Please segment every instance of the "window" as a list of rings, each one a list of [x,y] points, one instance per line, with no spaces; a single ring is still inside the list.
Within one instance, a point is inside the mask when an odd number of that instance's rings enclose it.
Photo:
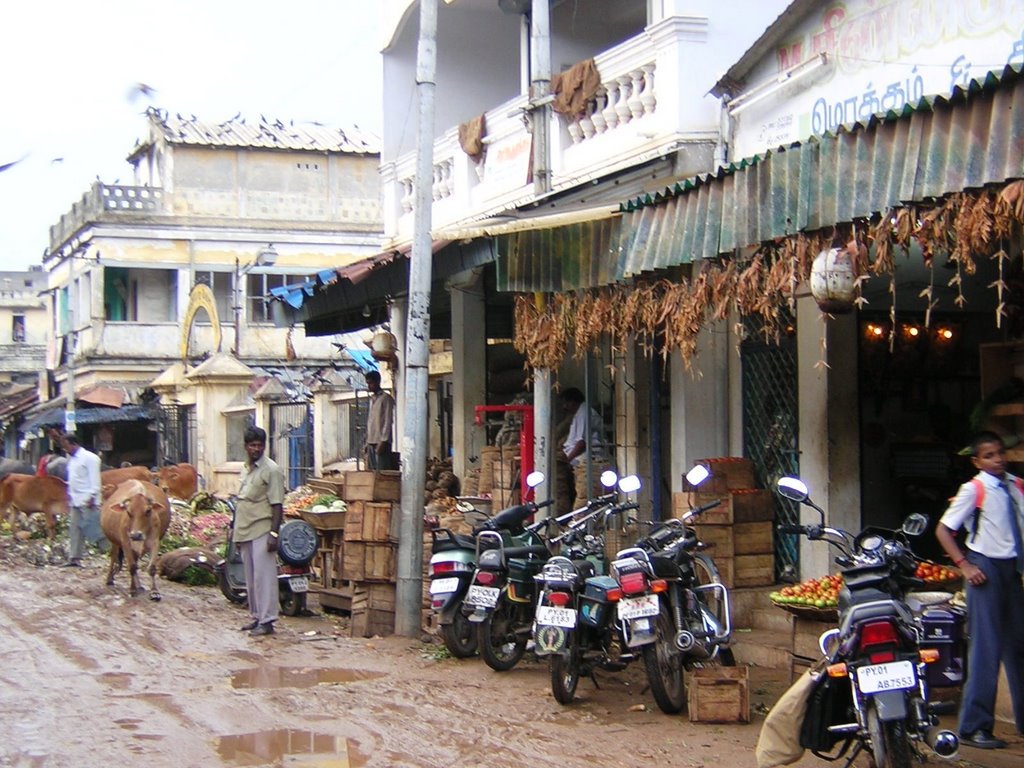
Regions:
[[[210,287],[214,297],[220,324],[229,324],[233,322],[233,284],[234,276],[233,272],[221,272],[195,271],[195,284],[201,283]],[[211,324],[205,312],[196,315],[196,323],[203,325]]]
[[[25,319],[24,315],[18,314],[14,314],[12,318],[12,324],[11,337],[13,342],[18,343],[22,343],[26,341],[26,334]]]
[[[226,455],[228,461],[245,461],[247,457],[244,442],[244,431],[255,423],[255,409],[242,410],[232,411],[225,413],[226,425]]]
[[[249,274],[246,286],[246,312],[245,316],[248,323],[272,323],[270,294],[272,289],[294,284],[306,282],[309,276],[293,275],[265,274]]]

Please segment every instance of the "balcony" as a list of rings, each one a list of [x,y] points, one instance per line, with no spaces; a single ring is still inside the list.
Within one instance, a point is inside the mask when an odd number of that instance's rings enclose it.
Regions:
[[[713,82],[713,73],[697,71],[703,66],[692,44],[697,41],[706,50],[706,19],[671,17],[647,28],[644,32],[594,57],[602,81],[595,97],[589,101],[581,115],[572,118],[552,112],[547,127],[551,156],[552,188],[557,193],[607,175],[671,153],[687,142],[713,143],[717,136],[717,113],[698,83]],[[534,201],[536,197],[529,175],[532,142],[528,124],[529,106],[527,96],[520,96],[486,112],[485,154],[479,163],[470,158],[459,146],[457,126],[449,129],[435,141],[433,150],[432,223],[434,230],[490,217]],[[410,239],[413,229],[415,155],[412,151],[383,166],[387,236],[398,241]]]
[[[164,213],[164,191],[159,188],[104,184],[96,181],[92,186],[72,208],[68,213],[62,215],[58,223],[50,227],[50,249],[54,250],[60,247],[76,232],[88,223],[103,221],[122,220],[126,217],[144,217]]]

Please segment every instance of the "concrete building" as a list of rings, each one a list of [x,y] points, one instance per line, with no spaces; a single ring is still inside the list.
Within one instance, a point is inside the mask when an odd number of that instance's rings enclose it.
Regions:
[[[47,280],[45,273],[39,268],[26,271],[0,271],[0,429],[2,433],[3,456],[18,457],[19,437],[16,425],[18,413],[38,402],[40,390],[46,392],[47,378],[40,373],[44,368],[48,339],[49,317],[44,296]]]

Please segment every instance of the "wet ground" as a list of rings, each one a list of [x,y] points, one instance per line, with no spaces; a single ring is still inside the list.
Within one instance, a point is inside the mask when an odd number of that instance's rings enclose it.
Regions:
[[[753,751],[764,712],[784,688],[778,672],[754,668],[751,677],[753,723],[740,725],[700,725],[657,711],[638,665],[618,674],[599,674],[600,688],[582,680],[577,702],[564,708],[551,697],[546,665],[527,661],[509,673],[493,673],[481,661],[447,659],[436,644],[417,638],[349,639],[345,617],[324,614],[280,620],[275,636],[252,638],[237,629],[248,619],[244,611],[228,603],[216,589],[161,582],[162,602],[129,598],[123,574],[115,588],[105,587],[105,562],[93,557],[82,570],[32,564],[3,536],[0,545],[0,766],[145,766],[149,768],[207,766],[534,766],[755,766]],[[999,767],[1022,764],[1024,740],[1014,736],[1013,750],[1002,753],[962,752],[976,764]],[[809,756],[798,767],[827,765]]]

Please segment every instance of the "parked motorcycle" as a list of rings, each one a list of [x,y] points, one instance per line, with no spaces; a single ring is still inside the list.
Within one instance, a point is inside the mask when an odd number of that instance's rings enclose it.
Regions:
[[[729,645],[731,637],[729,595],[711,558],[700,550],[704,546],[688,522],[722,502],[717,500],[689,511],[682,520],[672,519],[652,524],[650,531],[633,546],[618,552],[612,564],[612,572],[623,594],[617,603],[617,617],[621,624],[628,649],[640,649],[653,696],[661,711],[671,714],[681,711],[685,704],[684,669],[714,665],[735,666],[735,659]],[[690,485],[697,486],[709,476],[707,468],[698,464],[686,475]]]
[[[560,554],[549,558],[536,578],[539,590],[533,632],[535,652],[538,657],[547,656],[553,696],[561,704],[572,703],[581,675],[589,675],[597,687],[593,674],[595,669],[621,671],[635,656],[626,649],[621,630],[614,618],[614,604],[622,595],[617,583],[609,574],[605,548],[605,533],[608,522],[613,516],[639,507],[635,501],[597,507],[570,523],[566,532],[552,539],[549,543],[560,547]],[[641,487],[640,479],[633,475],[618,480],[619,491],[632,494]]]
[[[928,647],[929,638],[938,636],[921,604],[909,591],[926,583],[914,576],[918,561],[909,548],[906,537],[920,535],[927,527],[927,517],[917,513],[909,515],[898,532],[867,528],[855,537],[840,529],[826,526],[824,511],[810,499],[807,486],[797,478],[782,477],[776,485],[781,496],[813,508],[822,516],[820,525],[779,525],[780,532],[804,535],[810,540],[828,542],[840,551],[835,560],[845,580],[838,599],[838,627],[822,634],[818,642],[828,663],[826,680],[836,687],[831,702],[813,709],[834,712],[841,722],[823,721],[818,734],[805,734],[803,740],[819,756],[829,760],[843,756],[852,744],[854,748],[847,765],[865,750],[877,768],[910,768],[913,761],[925,762],[918,746],[926,743],[939,757],[955,757],[959,744],[956,733],[938,728],[938,713],[947,707],[929,702],[930,664],[938,671],[944,656],[938,647]],[[839,755],[824,755],[840,743]]]
[[[523,505],[516,505],[489,517],[475,524],[473,536],[456,533],[443,527],[431,530],[432,544],[428,573],[432,608],[439,616],[440,633],[447,649],[455,658],[466,658],[476,654],[478,645],[478,628],[463,610],[463,603],[472,582],[476,568],[477,534],[483,530],[505,532],[509,535],[508,542],[512,544],[513,534],[504,527],[507,521],[518,530],[522,525],[522,521],[532,513],[528,507],[525,517]],[[543,479],[543,474],[538,472],[527,478],[528,487],[536,487]]]
[[[278,544],[278,581],[281,613],[287,616],[297,616],[306,609],[310,579],[313,575],[311,564],[317,551],[318,543],[316,530],[302,519],[288,519],[280,526]],[[229,531],[224,558],[214,564],[220,590],[229,601],[243,605],[248,599],[242,558],[232,538],[233,524]],[[232,500],[228,500],[233,522],[235,508]]]

